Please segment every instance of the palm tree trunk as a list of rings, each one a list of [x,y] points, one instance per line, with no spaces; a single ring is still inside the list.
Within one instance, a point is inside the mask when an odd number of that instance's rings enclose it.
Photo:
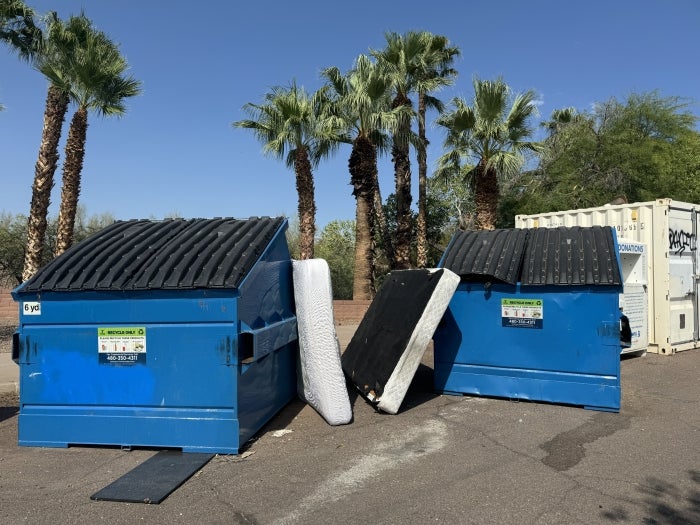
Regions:
[[[480,230],[491,230],[495,229],[497,217],[500,192],[498,182],[497,172],[492,169],[487,169],[483,166],[479,166],[475,175],[476,228]]]
[[[44,118],[42,137],[38,157],[35,167],[35,171],[27,230],[27,241],[22,276],[23,282],[34,275],[41,265],[42,261],[42,252],[46,233],[48,208],[50,204],[51,191],[54,183],[54,175],[58,161],[58,147],[62,126],[68,108],[69,100],[67,93],[52,85],[48,89]]]
[[[397,228],[395,238],[394,263],[394,269],[410,269],[410,253],[412,226],[411,207],[412,198],[411,193],[411,178],[408,137],[410,130],[410,119],[402,117],[404,121],[402,125],[403,129],[398,133],[394,135],[394,141],[392,152],[395,174]],[[393,104],[397,108],[400,104],[410,105],[410,99],[404,96],[396,98]]]
[[[411,181],[410,161],[408,155],[408,151],[404,151],[399,148],[394,148],[393,154],[395,167],[396,189],[397,227],[395,239],[394,264],[394,269],[408,269],[410,265],[411,223],[411,212],[410,207],[412,198],[410,189]]]
[[[75,221],[80,191],[81,177],[85,152],[86,135],[88,124],[88,109],[82,105],[73,115],[65,148],[65,158],[62,177],[61,202],[58,221],[58,227],[55,253],[56,257],[71,247],[73,239]]]
[[[377,164],[376,149],[370,140],[363,136],[358,136],[354,142],[349,161],[349,169],[351,176],[351,183],[356,201],[356,222],[355,257],[353,283],[353,300],[372,300],[375,290],[374,283],[374,198],[376,194],[374,186],[377,178]]]
[[[371,300],[374,296],[374,287],[373,262],[374,244],[372,222],[369,218],[372,212],[371,210],[373,206],[370,200],[367,196],[357,196],[356,201],[356,229],[355,252],[354,274],[353,283],[353,300]]]
[[[388,228],[387,221],[383,206],[379,184],[378,173],[375,169],[373,178],[374,192],[373,204],[375,213],[376,223],[376,229],[378,229],[379,236],[382,242],[382,247],[385,253],[387,260],[392,263],[394,256],[393,246],[390,233]]]
[[[425,95],[420,92],[418,102],[418,124],[419,140],[424,147],[417,152],[418,166],[418,213],[416,229],[416,241],[417,247],[416,264],[418,268],[425,268],[427,264],[427,212],[426,208],[427,158],[427,151],[428,141],[426,137],[425,120],[426,111],[425,100]]]
[[[310,259],[314,257],[315,223],[315,211],[316,213],[314,184],[311,165],[306,148],[300,147],[296,151],[294,165],[296,180],[296,186],[298,197],[298,206],[300,237],[299,243],[300,259]]]

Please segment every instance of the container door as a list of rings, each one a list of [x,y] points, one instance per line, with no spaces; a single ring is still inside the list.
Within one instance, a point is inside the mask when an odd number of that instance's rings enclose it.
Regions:
[[[698,271],[697,236],[697,214],[695,209],[679,208],[669,208],[669,266],[670,344],[676,345],[698,341],[698,284],[696,276]]]

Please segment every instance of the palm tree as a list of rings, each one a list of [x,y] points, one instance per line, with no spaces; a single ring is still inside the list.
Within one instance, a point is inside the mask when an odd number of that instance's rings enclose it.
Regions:
[[[388,45],[381,51],[372,50],[372,55],[376,58],[384,74],[390,79],[394,97],[392,103],[393,108],[403,107],[411,110],[400,117],[399,125],[393,135],[392,154],[394,166],[397,222],[395,239],[393,267],[399,269],[409,268],[412,225],[411,200],[411,174],[409,152],[409,145],[412,140],[411,124],[412,106],[410,95],[415,89],[415,74],[422,61],[426,43],[422,32],[409,31],[404,36],[391,32],[384,34]],[[418,149],[423,147],[422,143],[414,143]]]
[[[40,28],[36,25],[35,16],[35,12],[21,0],[0,0],[0,41],[5,42],[21,59],[29,61],[38,50],[37,46],[42,43],[42,33]]]
[[[568,124],[580,118],[579,114],[576,108],[572,107],[567,107],[553,110],[549,121],[540,122],[540,126],[546,129],[551,135],[555,134]]]
[[[499,180],[516,174],[524,164],[526,151],[538,152],[541,148],[537,143],[525,140],[534,132],[528,125],[528,119],[536,114],[535,93],[531,90],[515,96],[508,109],[510,90],[500,77],[493,81],[474,79],[474,103],[470,107],[462,97],[455,97],[451,103],[455,107],[436,121],[448,131],[443,147],[448,151],[438,160],[438,172],[460,172],[472,185],[476,208],[476,229],[495,229],[500,194]]]
[[[353,288],[353,299],[360,300],[372,299],[374,295],[374,237],[378,199],[381,208],[381,198],[378,194],[377,154],[387,151],[391,142],[388,134],[396,130],[400,120],[406,117],[405,108],[390,109],[391,83],[367,55],[360,55],[356,60],[353,68],[344,76],[337,67],[326,68],[322,73],[333,93],[331,97],[334,113],[343,124],[345,139],[353,144],[349,161],[350,181],[356,201],[356,223],[355,258]]]
[[[540,127],[546,129],[547,135],[542,143],[543,149],[540,156],[540,165],[544,167],[558,158],[562,152],[567,150],[570,140],[569,136],[572,135],[580,136],[580,129],[576,130],[576,126],[583,126],[588,127],[592,125],[590,119],[587,115],[579,113],[574,107],[568,107],[553,110],[549,120],[541,122]]]
[[[38,68],[52,83],[68,93],[71,100],[78,106],[72,118],[66,143],[62,179],[61,203],[59,213],[55,256],[62,254],[72,243],[79,196],[88,124],[88,114],[91,109],[101,116],[122,116],[126,110],[123,100],[141,93],[141,83],[130,76],[125,75],[128,65],[118,48],[104,33],[95,29],[89,19],[82,14],[70,18],[66,25],[67,32],[75,36],[78,45],[69,45],[72,52],[69,60],[57,66],[51,61],[41,63]]]
[[[298,199],[299,229],[300,233],[299,248],[301,260],[314,257],[315,217],[316,209],[312,168],[338,147],[337,134],[333,126],[333,119],[329,117],[327,102],[322,89],[311,96],[293,81],[289,88],[275,87],[264,97],[265,103],[261,105],[249,103],[242,107],[251,118],[235,122],[233,126],[252,130],[263,146],[264,153],[272,155],[279,159],[285,159],[287,167],[294,169]]]
[[[418,132],[419,140],[423,147],[418,149],[417,153],[418,167],[418,214],[416,224],[416,265],[421,268],[426,267],[428,254],[427,241],[427,212],[426,208],[427,192],[427,148],[429,143],[426,137],[426,111],[429,107],[441,113],[444,108],[443,103],[438,99],[430,95],[430,93],[452,84],[457,73],[451,66],[455,58],[461,53],[457,47],[449,46],[448,38],[427,32],[421,34],[424,41],[424,52],[414,75],[416,82],[416,90],[418,94]]]
[[[27,227],[27,239],[22,276],[23,280],[27,280],[37,271],[41,264],[47,225],[47,217],[58,159],[58,147],[63,123],[69,102],[68,92],[63,88],[50,81],[46,99],[42,134],[37,161],[35,167],[31,201]],[[1,0],[0,5],[0,14],[2,25],[0,39],[9,45],[22,59],[32,63],[38,70],[42,65],[51,64],[55,70],[62,70],[72,57],[72,50],[78,43],[75,35],[71,34],[53,11],[45,17],[46,27],[44,32],[35,22],[35,13],[20,0]]]

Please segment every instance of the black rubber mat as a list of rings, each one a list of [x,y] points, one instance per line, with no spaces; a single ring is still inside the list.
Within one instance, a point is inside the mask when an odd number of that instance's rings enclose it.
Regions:
[[[209,461],[215,455],[206,453],[187,453],[166,450],[159,452],[106,487],[91,496],[91,500],[159,504]]]

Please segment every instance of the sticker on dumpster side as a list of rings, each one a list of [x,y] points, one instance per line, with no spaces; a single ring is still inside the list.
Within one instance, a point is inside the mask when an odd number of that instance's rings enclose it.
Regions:
[[[41,302],[22,302],[22,310],[24,315],[41,315]]]
[[[503,298],[501,301],[502,327],[527,328],[534,328],[541,329],[543,326],[543,301],[538,299]]]
[[[98,347],[99,363],[104,364],[132,364],[137,363],[146,364],[146,327],[101,327],[96,330],[98,330]]]

